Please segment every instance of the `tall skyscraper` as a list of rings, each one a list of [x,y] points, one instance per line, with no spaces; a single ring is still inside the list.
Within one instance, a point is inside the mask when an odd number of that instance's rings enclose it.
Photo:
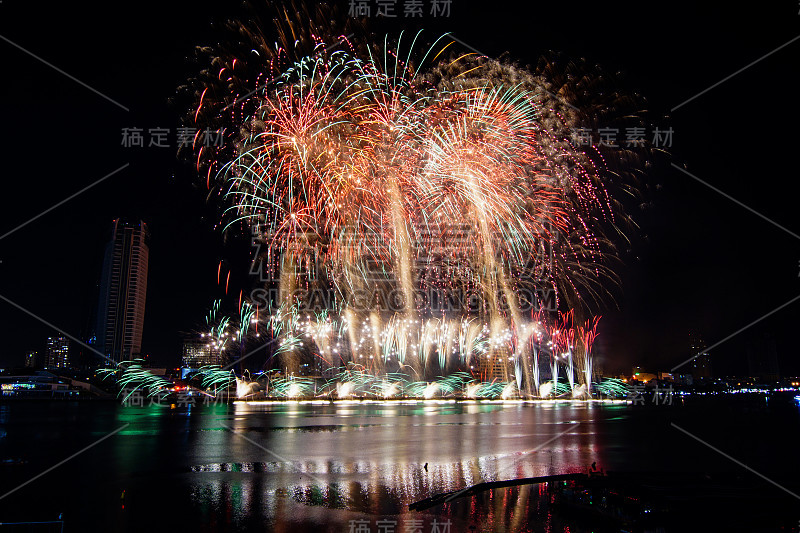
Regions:
[[[111,239],[106,247],[100,285],[96,334],[98,350],[118,362],[132,359],[140,355],[145,308],[149,253],[149,232],[146,224],[141,221],[130,223],[117,219],[113,221]]]
[[[68,356],[69,340],[63,335],[52,337],[48,337],[47,342],[47,351],[46,368],[52,369],[59,368],[67,368],[69,363]]]

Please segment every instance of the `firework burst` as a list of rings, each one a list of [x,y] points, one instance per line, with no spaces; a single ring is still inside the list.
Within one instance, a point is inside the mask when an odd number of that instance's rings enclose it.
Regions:
[[[633,191],[626,168],[637,153],[623,150],[610,165],[602,149],[582,150],[574,144],[569,132],[603,116],[599,108],[581,101],[590,76],[562,75],[547,61],[533,72],[470,54],[459,55],[447,34],[423,48],[420,34],[375,46],[369,39],[334,36],[320,27],[318,14],[303,24],[287,13],[277,22],[282,44],[268,46],[261,34],[247,33],[253,47],[244,57],[229,52],[216,57],[198,85],[192,121],[225,129],[227,143],[213,150],[195,146],[197,163],[210,191],[223,199],[226,229],[248,227],[282,262],[278,296],[267,319],[287,370],[303,349],[332,368],[352,362],[373,373],[412,372],[419,378],[460,371],[502,373],[502,386],[469,390],[473,396],[540,393],[539,355],[549,355],[552,393],[560,393],[559,366],[566,369],[567,389],[589,395],[592,377],[591,346],[597,333],[597,319],[585,319],[590,302],[601,301],[615,275],[610,262],[615,250],[608,229],[617,234],[629,220],[615,196],[617,190]],[[476,295],[476,306],[436,314],[418,295],[434,289]],[[455,389],[447,379],[436,381],[435,391],[425,380],[408,384],[366,381],[383,393],[411,390],[419,396],[449,394]],[[306,313],[296,289],[329,286],[338,296],[322,315]],[[573,309],[554,318],[542,315],[538,293],[545,286],[552,291],[554,304]],[[368,386],[362,377],[337,383],[336,395],[347,396]],[[393,308],[376,308],[372,294],[393,294]],[[242,308],[241,324],[250,321],[249,309]]]

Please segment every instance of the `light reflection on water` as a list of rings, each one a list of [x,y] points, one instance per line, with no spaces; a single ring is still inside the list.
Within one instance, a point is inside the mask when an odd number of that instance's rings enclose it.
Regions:
[[[698,400],[691,406],[627,406],[595,404],[442,403],[438,404],[295,403],[212,405],[181,409],[156,406],[125,407],[109,402],[7,402],[0,406],[0,475],[0,495],[15,490],[0,501],[0,521],[53,520],[63,513],[66,531],[285,531],[293,533],[312,531],[350,532],[350,520],[364,520],[374,533],[379,519],[394,520],[400,533],[415,520],[424,520],[423,533],[431,533],[434,519],[452,519],[452,531],[600,531],[595,524],[582,524],[570,513],[552,510],[549,492],[536,485],[493,490],[420,512],[409,512],[408,504],[444,491],[458,490],[482,481],[583,471],[593,462],[607,471],[642,473],[728,473],[741,480],[729,483],[747,496],[732,505],[726,492],[729,481],[718,481],[724,489],[718,515],[707,513],[711,520],[728,517],[728,523],[759,531],[767,528],[740,524],[742,516],[727,513],[731,507],[746,508],[753,524],[795,518],[793,498],[675,429],[672,423],[699,436],[796,493],[800,492],[794,472],[800,471],[796,444],[800,439],[800,414],[793,399],[737,398]],[[716,521],[709,530],[723,529]]]
[[[407,510],[410,503],[445,491],[459,490],[482,481],[581,471],[595,461],[603,465],[607,419],[629,415],[627,407],[579,404],[451,403],[427,404],[292,403],[215,405],[178,409],[158,406],[126,407],[108,402],[22,402],[0,406],[0,433],[8,432],[0,441],[0,459],[24,460],[20,465],[6,466],[0,474],[0,489],[8,491],[123,426],[119,432],[0,502],[0,522],[19,520],[51,520],[64,513],[67,531],[164,531],[315,531],[350,532],[350,520],[366,520],[374,532],[380,519],[397,521],[396,533],[415,520],[424,520],[423,533],[430,533],[434,519],[453,519],[451,532],[478,530],[506,531],[544,503],[531,495],[540,489],[501,489],[418,513]],[[564,531],[545,511],[534,525],[536,531]],[[539,446],[568,429],[566,433],[536,451]]]
[[[484,498],[502,498],[505,510],[457,501],[421,514],[408,511],[409,503],[443,492],[458,490],[486,481],[585,471],[592,462],[602,462],[593,421],[601,409],[583,404],[543,405],[503,404],[372,405],[330,404],[320,405],[235,403],[229,420],[219,420],[217,427],[228,426],[233,430],[221,434],[212,426],[198,434],[198,449],[209,449],[203,439],[224,440],[219,452],[236,460],[193,463],[191,470],[195,475],[191,499],[199,505],[247,521],[252,519],[276,525],[286,523],[334,531],[349,531],[349,521],[358,518],[375,521],[388,517],[398,521],[400,532],[403,521],[437,516],[451,518],[456,532],[468,528],[504,530],[507,521],[529,522],[518,513],[531,513],[531,490],[538,494],[538,487],[491,490]],[[603,408],[606,417],[614,415],[613,408]]]

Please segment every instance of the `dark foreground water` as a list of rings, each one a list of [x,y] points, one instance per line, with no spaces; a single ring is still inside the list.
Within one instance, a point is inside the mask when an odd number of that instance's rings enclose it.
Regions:
[[[593,463],[605,470],[677,479],[698,474],[722,475],[733,485],[716,484],[716,505],[709,504],[704,517],[698,517],[698,492],[687,491],[685,523],[665,530],[711,529],[716,530],[796,530],[800,516],[800,500],[785,491],[800,494],[800,411],[791,398],[727,397],[661,406],[568,403],[546,404],[358,404],[254,404],[212,405],[181,409],[157,406],[129,407],[103,402],[0,402],[0,519],[1,523],[63,520],[63,531],[315,531],[401,533],[440,533],[462,531],[618,531],[618,526],[549,507],[545,486],[537,485],[499,489],[413,513],[408,504],[444,491],[458,490],[486,481],[585,471]],[[0,531],[61,531],[62,524],[0,525]],[[730,505],[719,505],[719,498],[730,498]],[[93,443],[98,444],[60,464]],[[55,465],[59,466],[18,488]],[[758,472],[783,488],[752,473]],[[736,464],[722,452],[746,465]]]

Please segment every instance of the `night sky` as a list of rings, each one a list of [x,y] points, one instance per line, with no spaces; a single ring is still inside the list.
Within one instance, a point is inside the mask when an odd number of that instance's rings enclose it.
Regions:
[[[149,224],[152,236],[143,350],[155,364],[178,366],[181,334],[200,327],[211,300],[223,296],[215,279],[221,258],[233,270],[230,294],[236,295],[247,277],[247,242],[225,242],[215,226],[219,218],[219,206],[209,205],[191,164],[177,157],[174,136],[184,109],[174,103],[177,88],[197,71],[192,48],[230,38],[220,23],[248,12],[239,4],[218,2],[40,3],[5,0],[0,4],[0,34],[119,103],[124,109],[2,40],[3,82],[0,89],[2,185],[0,235],[7,232],[124,165],[130,166],[0,240],[0,295],[77,337],[85,336],[96,297],[95,288],[112,219],[118,216],[141,218]],[[466,2],[454,0],[449,18],[400,19],[374,22],[379,31],[424,28],[430,41],[446,30],[492,58],[504,53],[525,66],[551,50],[598,64],[610,72],[621,71],[624,88],[646,96],[651,116],[674,129],[671,161],[789,230],[800,234],[797,211],[797,69],[800,59],[800,39],[672,112],[676,106],[800,35],[800,6],[791,2],[711,6],[617,2],[580,5],[536,2]],[[652,207],[633,215],[641,226],[632,253],[623,256],[621,308],[605,310],[596,352],[607,371],[628,371],[633,363],[665,371],[688,358],[690,331],[714,344],[800,294],[800,242],[796,238],[667,164],[650,178],[661,187],[646,200]],[[712,350],[715,374],[746,373],[745,344],[771,336],[776,340],[782,375],[800,374],[794,338],[800,314],[800,300]],[[0,366],[19,366],[26,350],[41,349],[52,328],[0,300]],[[169,148],[122,148],[122,128],[169,128]],[[338,0],[346,14],[348,0]]]

